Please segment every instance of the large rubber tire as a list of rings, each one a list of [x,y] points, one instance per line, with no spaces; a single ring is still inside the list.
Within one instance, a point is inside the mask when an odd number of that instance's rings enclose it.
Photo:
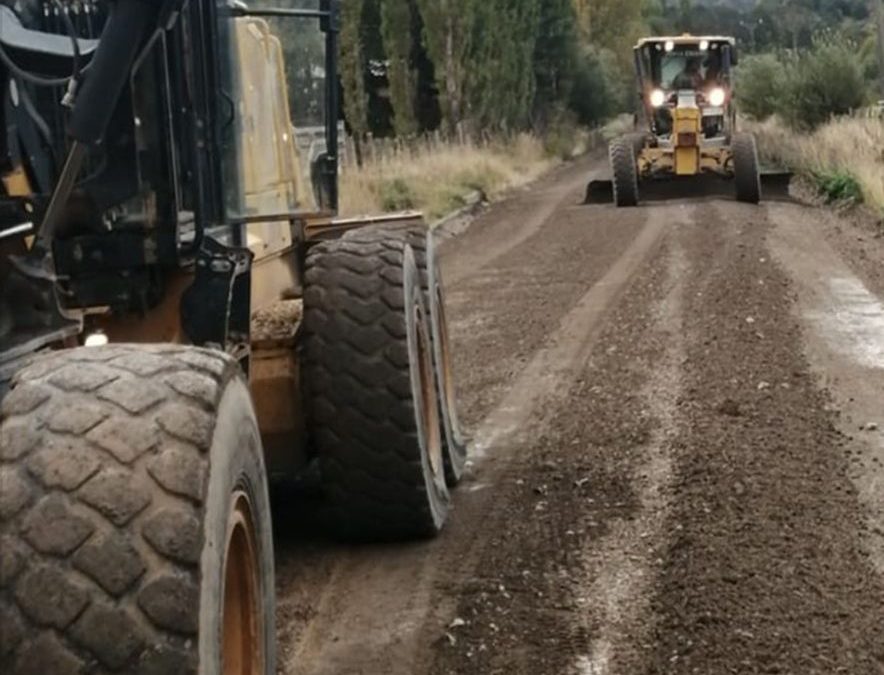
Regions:
[[[430,311],[434,363],[444,456],[446,481],[449,487],[455,487],[462,480],[468,455],[468,441],[459,420],[456,388],[453,370],[452,351],[447,320],[444,284],[435,246],[435,238],[427,228],[410,225],[399,226],[393,224],[365,227],[350,232],[344,237],[353,241],[369,241],[385,232],[388,236],[401,238],[413,249],[424,295],[424,299]]]
[[[617,207],[633,207],[638,205],[639,199],[639,186],[637,165],[634,142],[628,137],[620,137],[611,142],[609,149],[610,162],[613,174],[613,186],[614,202]]]
[[[638,159],[638,158],[645,146],[647,139],[647,134],[643,132],[630,132],[624,136],[632,146],[635,158]]]
[[[732,144],[733,163],[737,200],[745,203],[756,204],[760,203],[762,196],[762,192],[759,161],[756,140],[753,134],[741,133],[733,135]]]
[[[181,347],[111,346],[55,352],[36,360],[16,376],[0,410],[0,661],[4,675],[71,675],[84,672],[115,672],[147,675],[246,672],[232,669],[238,648],[256,657],[254,673],[275,674],[274,583],[270,511],[261,443],[246,384],[235,361],[212,351]]]
[[[403,239],[381,232],[369,237],[322,243],[313,248],[307,258],[302,350],[309,429],[318,454],[324,483],[334,510],[340,535],[351,540],[403,539],[436,535],[444,525],[449,508],[432,360],[429,321],[413,250]]]

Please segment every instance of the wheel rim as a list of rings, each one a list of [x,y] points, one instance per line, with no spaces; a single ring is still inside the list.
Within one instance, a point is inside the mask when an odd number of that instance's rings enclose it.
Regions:
[[[437,485],[444,481],[444,464],[440,430],[440,424],[435,385],[433,362],[430,352],[430,341],[426,329],[426,321],[422,310],[418,305],[415,309],[415,324],[417,328],[417,354],[419,370],[421,394],[420,398],[421,420],[426,441],[426,449],[431,470]]]
[[[233,505],[230,530],[225,558],[223,625],[223,675],[263,675],[265,661],[262,618],[259,606],[260,598],[256,539],[248,496],[240,490],[233,495]]]
[[[435,293],[439,335],[438,339],[441,361],[440,368],[441,388],[449,423],[455,442],[459,442],[459,422],[457,414],[457,399],[455,389],[447,320],[444,300],[442,296],[441,288],[437,285]]]

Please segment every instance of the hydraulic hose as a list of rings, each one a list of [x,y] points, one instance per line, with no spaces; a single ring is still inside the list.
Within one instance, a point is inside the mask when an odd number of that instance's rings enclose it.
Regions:
[[[61,216],[76,182],[88,152],[88,147],[102,140],[145,37],[156,25],[160,3],[155,0],[116,0],[110,17],[104,29],[84,85],[77,96],[68,129],[73,142],[45,213],[38,235],[37,248],[50,248]]]
[[[104,135],[147,32],[155,29],[160,5],[156,0],[116,0],[83,85],[77,96],[68,129],[70,135],[75,141],[88,145],[98,143]]]

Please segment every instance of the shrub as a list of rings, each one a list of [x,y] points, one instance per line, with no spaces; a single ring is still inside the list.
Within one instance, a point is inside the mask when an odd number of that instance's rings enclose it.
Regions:
[[[402,179],[397,177],[383,182],[380,187],[380,198],[382,207],[385,211],[390,212],[407,210],[415,208],[416,200],[414,192],[409,183]]]
[[[785,66],[773,53],[746,57],[738,71],[737,90],[737,96],[741,111],[753,118],[762,121],[781,110],[784,100],[784,88],[786,80],[786,71]]]
[[[576,116],[571,111],[557,111],[544,138],[544,150],[548,156],[565,161],[572,159],[577,154],[580,143],[581,130],[576,120]]]
[[[782,114],[790,125],[799,129],[815,129],[829,121],[832,117],[846,114],[863,106],[867,99],[867,86],[861,62],[857,55],[855,45],[827,34],[816,39],[813,48],[792,58],[786,68],[786,87]]]
[[[815,177],[820,194],[825,198],[828,203],[844,203],[857,204],[863,202],[863,193],[862,188],[857,178],[847,171],[831,171],[831,172],[816,173]]]

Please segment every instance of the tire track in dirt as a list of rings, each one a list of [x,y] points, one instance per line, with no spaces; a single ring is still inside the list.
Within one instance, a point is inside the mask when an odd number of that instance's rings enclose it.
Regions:
[[[495,205],[470,224],[465,236],[455,240],[451,248],[457,251],[457,255],[445,256],[445,280],[452,287],[478,270],[489,266],[497,259],[518,248],[541,231],[565,204],[578,204],[583,198],[587,182],[604,169],[600,162],[602,154],[594,153],[576,162],[559,167],[535,184],[513,192],[507,199]],[[505,231],[501,231],[500,222],[508,223]],[[469,245],[464,245],[464,240],[470,241]]]
[[[458,588],[457,626],[449,629],[449,638],[439,643],[431,673],[504,673],[511,674],[575,673],[610,617],[600,607],[607,596],[619,608],[629,604],[612,589],[596,597],[587,563],[603,541],[613,550],[619,540],[629,561],[644,556],[649,543],[637,531],[630,542],[618,538],[642,517],[645,503],[656,500],[654,485],[665,485],[666,468],[655,449],[668,405],[652,406],[649,377],[667,358],[675,325],[668,312],[674,309],[677,323],[679,254],[667,249],[668,235],[694,212],[688,207],[608,213],[642,214],[662,229],[650,255],[629,271],[629,280],[601,318],[582,327],[593,346],[571,374],[574,387],[557,389],[537,406],[541,418],[524,420],[520,430],[505,437],[515,457],[499,475],[495,488],[503,517],[486,531],[491,541],[477,550],[473,581]],[[508,412],[518,419],[518,406],[509,407],[505,399],[489,419]],[[611,579],[623,557],[611,555],[606,572]],[[644,608],[629,607],[638,622]],[[602,566],[600,554],[593,559],[596,574]],[[525,369],[525,387],[536,378]],[[590,303],[586,302],[580,316],[586,318]],[[630,578],[629,585],[639,587],[639,579]],[[620,640],[610,632],[605,637],[612,642]],[[605,288],[604,278],[594,288]],[[654,380],[664,386],[662,374]]]
[[[316,581],[320,586],[312,589],[315,600],[304,607],[288,609],[295,616],[281,631],[280,641],[289,645],[284,656],[283,673],[425,673],[434,648],[443,637],[463,588],[481,575],[475,567],[490,538],[506,520],[507,495],[499,486],[521,461],[518,441],[495,433],[494,461],[486,462],[457,495],[452,521],[438,541],[397,547],[348,548],[328,546],[326,555],[310,556],[314,563],[334,569],[321,579],[311,573],[299,574],[281,565],[281,595],[286,596],[288,583]],[[535,360],[534,373],[539,366],[554,368],[558,379],[546,379],[544,392],[551,396],[568,389],[591,349],[593,323],[615,302],[645,258],[653,253],[664,224],[653,218],[639,229],[641,234],[630,243],[628,226],[624,236],[607,237],[604,231],[615,231],[616,224],[630,223],[630,219],[593,229],[587,222],[579,232],[576,212],[570,202],[557,210],[547,227],[565,226],[585,246],[594,241],[613,262],[608,271],[591,271],[604,279],[589,290],[574,284],[563,293],[560,286],[548,285],[544,302],[565,317]],[[573,241],[557,239],[564,233],[559,228],[554,236],[542,232],[498,259],[526,271],[531,261],[545,255],[554,263],[561,257],[570,266],[577,251]],[[520,408],[523,424],[544,425],[534,417],[552,405],[542,396],[535,396],[529,379],[519,379],[520,395],[509,400],[505,409]],[[509,359],[525,345],[525,330],[516,329],[504,341],[487,345],[484,355],[474,354],[474,364],[484,365]],[[522,304],[521,286],[517,283],[498,289],[510,312]],[[296,554],[297,541],[279,555],[282,559]],[[638,226],[646,218],[644,213],[630,217]],[[542,345],[550,330],[548,325],[538,338]],[[506,236],[505,220],[497,236]],[[548,272],[551,279],[557,271],[553,266]],[[452,313],[457,316],[457,303],[453,303]],[[491,432],[483,432],[483,438],[492,438]],[[508,421],[503,413],[496,420]],[[567,299],[577,294],[577,302]],[[460,283],[452,287],[457,294]]]
[[[563,404],[563,384],[586,359],[603,325],[602,317],[617,300],[641,266],[654,252],[668,222],[662,212],[653,212],[644,228],[616,263],[580,300],[564,319],[546,347],[540,350],[524,368],[512,386],[510,392],[480,425],[473,442],[472,455],[474,463],[481,461],[495,448],[506,442],[518,441],[520,429],[529,415],[542,407],[548,408]]]
[[[695,210],[674,212],[668,239],[666,293],[654,312],[652,330],[658,342],[666,345],[641,393],[645,414],[654,422],[647,442],[637,449],[631,479],[637,494],[638,507],[635,517],[614,522],[609,532],[597,542],[591,542],[584,555],[584,595],[592,600],[588,633],[592,636],[589,653],[579,656],[574,666],[578,675],[605,675],[634,672],[641,666],[644,656],[641,646],[653,643],[655,623],[650,603],[656,583],[661,551],[664,547],[665,526],[671,505],[672,466],[676,450],[673,446],[680,425],[678,404],[683,388],[681,370],[684,359],[683,311],[687,262],[677,231],[696,217]]]
[[[849,441],[847,448],[850,458],[850,476],[856,485],[868,525],[864,537],[879,575],[884,579],[884,404],[884,300],[870,290],[854,269],[843,260],[826,240],[828,225],[827,219],[815,222],[808,218],[810,209],[796,205],[779,205],[769,210],[775,225],[770,234],[769,244],[780,266],[789,272],[797,292],[795,315],[808,326],[805,332],[806,354],[817,375],[833,398],[832,407],[838,416],[838,426]],[[861,264],[860,274],[866,272],[865,265]]]
[[[692,269],[685,306],[686,352],[682,431],[678,439],[673,504],[668,530],[669,546],[653,606],[659,619],[654,652],[645,673],[884,673],[884,589],[862,544],[863,524],[840,433],[802,353],[802,330],[791,312],[792,287],[767,250],[768,210],[718,202],[712,228],[698,224],[685,231],[684,240]]]

